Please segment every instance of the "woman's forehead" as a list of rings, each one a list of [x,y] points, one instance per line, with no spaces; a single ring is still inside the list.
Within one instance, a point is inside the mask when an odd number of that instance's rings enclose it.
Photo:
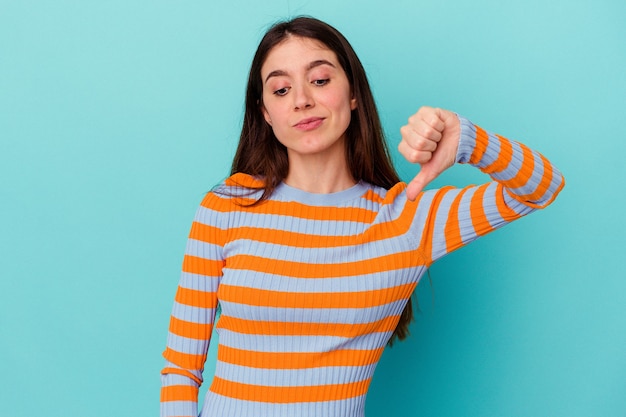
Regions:
[[[296,69],[300,67],[306,69],[311,62],[323,60],[330,62],[334,67],[338,66],[338,61],[335,53],[319,40],[292,35],[276,45],[270,50],[261,68],[261,74],[264,79],[266,75],[273,71],[286,71],[289,69]]]

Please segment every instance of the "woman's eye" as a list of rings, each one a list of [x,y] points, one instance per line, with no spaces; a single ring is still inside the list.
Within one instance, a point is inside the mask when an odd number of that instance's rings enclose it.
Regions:
[[[274,94],[278,96],[282,96],[286,95],[288,91],[288,87],[284,87],[280,89],[274,91]]]
[[[313,81],[313,84],[317,86],[322,86],[327,84],[330,80],[328,79],[318,79]]]

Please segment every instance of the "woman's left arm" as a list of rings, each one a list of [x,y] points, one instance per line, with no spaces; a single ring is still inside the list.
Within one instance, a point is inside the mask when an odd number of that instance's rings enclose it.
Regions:
[[[408,161],[421,164],[421,171],[409,184],[406,189],[407,197],[412,200],[420,197],[421,212],[429,215],[416,222],[421,224],[422,249],[427,251],[426,257],[430,262],[509,222],[551,203],[564,185],[564,177],[544,156],[522,144],[484,130],[466,119],[446,110],[424,107],[409,119],[409,123],[401,129],[402,141],[398,148]],[[426,185],[454,163],[471,164],[490,176],[494,181],[478,186],[472,186],[461,189],[447,188],[421,193]]]

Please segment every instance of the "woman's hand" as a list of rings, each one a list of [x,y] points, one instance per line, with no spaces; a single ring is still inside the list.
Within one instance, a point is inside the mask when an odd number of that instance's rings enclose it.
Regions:
[[[460,123],[457,116],[452,112],[438,108],[422,107],[419,111],[410,117],[407,124],[400,129],[402,138],[398,148],[400,152],[409,162],[421,164],[420,171],[408,185],[407,190],[407,196],[410,200],[414,200],[424,187],[444,171],[455,163],[460,134]]]

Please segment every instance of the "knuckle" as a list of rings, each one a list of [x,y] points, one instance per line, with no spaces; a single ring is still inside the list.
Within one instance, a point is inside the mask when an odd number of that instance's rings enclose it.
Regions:
[[[422,129],[422,133],[424,136],[429,138],[432,137],[435,131],[435,129],[430,125],[426,124]]]
[[[431,158],[433,153],[429,152],[419,151],[414,151],[412,152],[411,152],[408,158],[409,162],[422,164],[428,162]]]
[[[422,106],[420,110],[421,114],[425,115],[430,114],[433,110],[433,108],[429,106]]]
[[[420,163],[421,157],[420,152],[416,151],[414,151],[410,153],[408,160],[412,163]]]

